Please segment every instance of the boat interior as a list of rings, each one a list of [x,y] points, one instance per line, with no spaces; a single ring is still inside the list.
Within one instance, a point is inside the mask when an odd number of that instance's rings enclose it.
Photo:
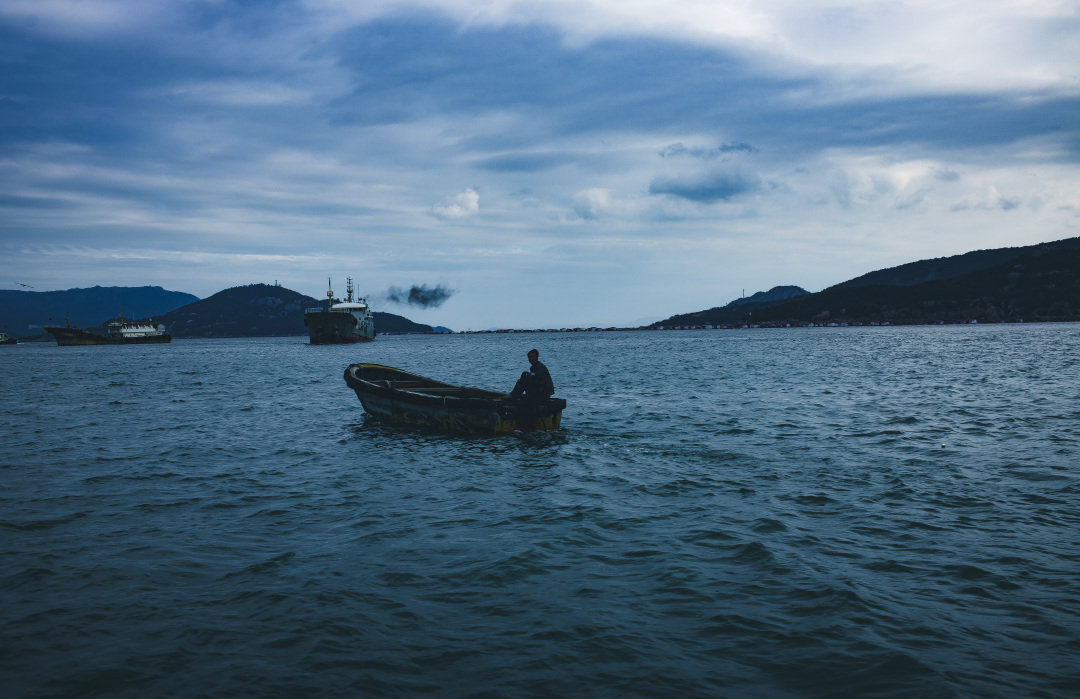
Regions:
[[[383,379],[370,381],[375,385],[395,390],[404,390],[427,394],[450,395],[481,397],[492,397],[498,394],[480,389],[470,388],[412,380],[399,380]]]

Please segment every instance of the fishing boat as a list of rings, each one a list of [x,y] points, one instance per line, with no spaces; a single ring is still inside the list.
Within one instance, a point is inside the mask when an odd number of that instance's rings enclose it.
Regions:
[[[356,393],[367,413],[380,419],[406,426],[465,433],[495,435],[516,431],[553,430],[559,428],[566,399],[552,397],[535,403],[515,400],[500,392],[451,385],[395,368],[376,364],[351,364],[345,371],[345,381]]]
[[[11,336],[5,332],[0,332],[0,345],[17,344],[17,339]]]
[[[317,307],[306,309],[304,316],[304,324],[308,327],[310,344],[343,344],[373,341],[376,335],[374,315],[365,299],[360,297],[354,298],[354,291],[351,276],[347,280],[347,296],[344,302],[334,303],[332,287],[327,292],[328,301],[326,309]]]
[[[53,336],[59,346],[111,345],[134,344],[158,344],[171,342],[171,335],[167,334],[163,325],[155,324],[151,321],[128,321],[122,317],[117,321],[110,322],[107,326],[105,335],[99,334],[71,326],[69,320],[64,327],[52,326],[45,326],[45,330]]]

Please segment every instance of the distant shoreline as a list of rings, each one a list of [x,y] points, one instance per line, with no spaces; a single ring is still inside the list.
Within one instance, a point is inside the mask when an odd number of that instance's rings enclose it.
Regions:
[[[771,323],[728,325],[614,327],[577,327],[573,328],[503,329],[473,330],[442,332],[395,332],[379,333],[384,337],[422,336],[539,334],[568,333],[636,332],[683,332],[717,330],[747,330],[770,329],[789,330],[812,329],[879,328],[942,327],[971,326],[991,327],[1005,325],[1013,326],[1026,325],[1075,324],[1080,322],[1075,320],[1025,320],[986,322],[973,319],[961,322],[936,322],[906,323],[883,321],[879,322],[785,323]],[[176,337],[173,341],[272,338],[305,338],[307,333],[289,333],[284,334],[250,335],[223,335],[192,337]],[[17,338],[20,344],[38,343],[42,344],[56,342],[50,335]]]

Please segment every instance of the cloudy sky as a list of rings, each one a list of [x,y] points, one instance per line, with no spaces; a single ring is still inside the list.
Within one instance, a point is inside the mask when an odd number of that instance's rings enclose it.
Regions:
[[[903,0],[855,2],[840,0],[280,0],[0,0],[0,288],[46,290],[99,285],[158,285],[204,297],[234,285],[273,281],[320,298],[330,276],[340,292],[349,274],[378,309],[457,329],[640,324],[710,307],[783,283],[815,291],[875,269],[983,248],[1025,245],[1080,235],[1080,4],[1072,0]],[[386,291],[420,284],[454,291],[440,307],[425,310],[391,303]]]

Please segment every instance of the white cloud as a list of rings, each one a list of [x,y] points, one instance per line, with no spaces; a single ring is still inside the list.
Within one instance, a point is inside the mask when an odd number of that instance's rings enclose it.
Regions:
[[[590,188],[579,193],[574,199],[573,208],[578,217],[582,219],[593,219],[598,217],[611,207],[611,194],[609,190],[601,188]]]
[[[1020,207],[1023,203],[1022,197],[1013,195],[1007,196],[1002,194],[996,186],[989,186],[983,192],[969,195],[965,197],[954,205],[951,210],[955,212],[974,210],[989,211],[994,210],[1011,211]]]
[[[466,218],[475,215],[479,212],[479,194],[474,188],[468,188],[452,199],[431,209],[432,214],[440,218],[455,219]]]

